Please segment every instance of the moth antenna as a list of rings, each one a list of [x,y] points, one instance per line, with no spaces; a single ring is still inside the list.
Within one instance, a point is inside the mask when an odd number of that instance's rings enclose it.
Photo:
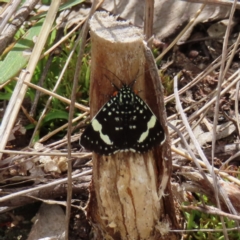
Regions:
[[[129,83],[131,84],[127,85],[132,89],[133,86],[136,82],[139,76],[143,75],[142,74],[138,75],[139,73],[139,68],[137,73],[136,76],[132,82]]]
[[[108,76],[104,74],[104,75],[109,81],[113,87],[115,87],[119,92],[120,89],[107,77]]]
[[[129,85],[128,85],[131,89],[139,77],[147,72],[148,72],[152,69],[154,68],[150,68],[145,71],[142,72],[144,73],[139,74],[139,68],[135,78],[134,79]]]
[[[120,81],[122,85],[125,85],[123,81],[114,73],[108,69],[104,67],[101,68],[105,69],[111,73]],[[114,83],[113,85],[116,87],[116,86]],[[116,89],[119,90],[119,88]],[[110,81],[109,78],[108,80]]]

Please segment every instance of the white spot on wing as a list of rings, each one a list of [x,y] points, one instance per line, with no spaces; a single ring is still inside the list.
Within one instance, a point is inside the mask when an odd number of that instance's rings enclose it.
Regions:
[[[113,144],[109,138],[108,135],[103,134],[102,131],[102,126],[98,121],[97,119],[93,119],[92,124],[92,128],[93,126],[94,131],[99,132],[100,136],[100,137],[106,144],[111,145]]]
[[[122,102],[122,94],[120,92],[119,96],[119,100],[121,104]]]
[[[147,137],[149,133],[149,130],[155,126],[157,120],[156,116],[152,115],[151,119],[148,121],[147,126],[147,130],[143,133],[141,135],[138,141],[140,143],[144,141]],[[150,140],[151,142],[151,139]]]

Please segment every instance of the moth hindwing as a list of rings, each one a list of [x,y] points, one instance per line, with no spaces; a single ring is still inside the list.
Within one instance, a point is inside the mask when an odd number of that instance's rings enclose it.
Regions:
[[[80,140],[80,144],[88,150],[92,151],[101,155],[110,155],[120,151],[129,151],[141,153],[147,152],[155,146],[163,144],[165,140],[165,134],[163,128],[157,118],[146,103],[137,95],[131,89],[130,85],[123,85],[116,95],[111,98],[99,111],[92,120],[83,133]]]

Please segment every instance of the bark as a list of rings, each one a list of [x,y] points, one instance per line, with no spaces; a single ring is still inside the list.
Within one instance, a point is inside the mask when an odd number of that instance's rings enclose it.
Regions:
[[[101,156],[93,153],[93,177],[90,191],[91,195],[88,208],[88,216],[92,223],[94,228],[94,239],[178,239],[176,235],[168,232],[170,228],[177,228],[177,224],[174,209],[169,180],[171,173],[171,153],[168,138],[166,142],[162,147],[158,146],[145,154],[141,154],[129,152],[117,153],[110,156]],[[145,55],[145,46],[143,42],[143,36],[140,30],[126,22],[119,22],[113,17],[103,12],[98,12],[93,17],[90,22],[92,45],[91,80],[90,95],[91,117],[93,117],[106,102],[116,89],[114,88],[113,84],[120,88],[123,84],[130,84],[137,76],[137,80],[134,86],[134,90],[136,90],[141,98],[145,101],[160,120],[167,134],[166,119],[161,86],[156,90],[149,70]],[[162,107],[161,116],[158,114],[160,105]]]

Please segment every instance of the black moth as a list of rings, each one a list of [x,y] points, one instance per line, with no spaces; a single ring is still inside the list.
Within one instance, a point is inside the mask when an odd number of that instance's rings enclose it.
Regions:
[[[132,91],[132,87],[135,81],[128,85],[123,84],[122,88],[118,89],[118,93],[109,100],[99,111],[92,120],[83,133],[80,140],[80,144],[89,151],[92,151],[101,155],[110,155],[120,151],[129,151],[141,153],[147,152],[155,146],[163,144],[165,140],[165,134],[163,128],[157,118],[146,103],[137,95]]]

